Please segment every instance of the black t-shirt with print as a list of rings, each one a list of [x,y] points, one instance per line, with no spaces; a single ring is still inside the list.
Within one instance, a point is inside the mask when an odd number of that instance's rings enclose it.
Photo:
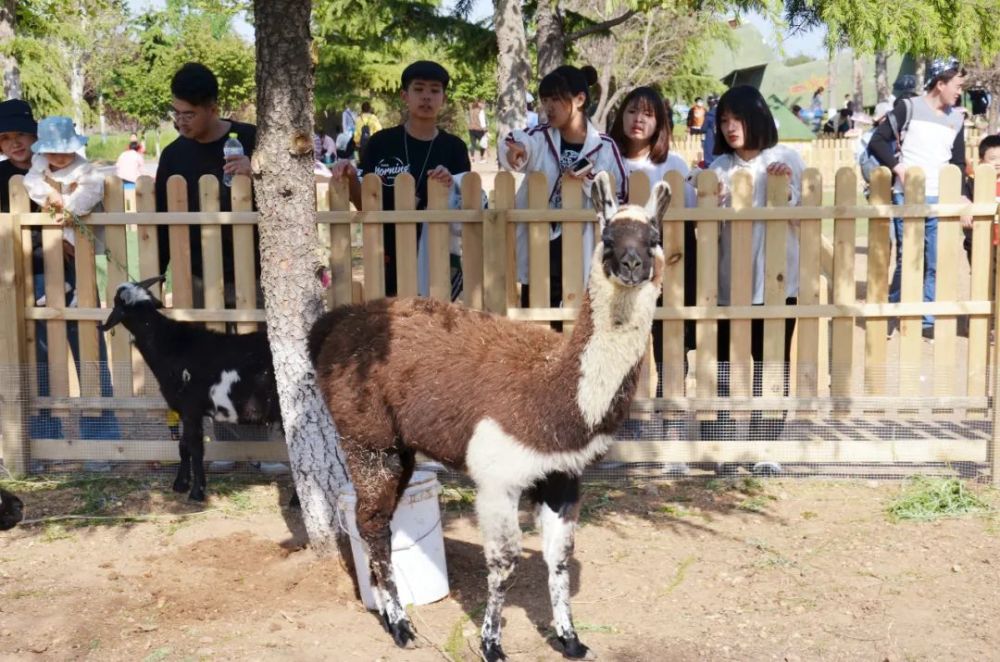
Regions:
[[[361,156],[359,177],[371,173],[377,174],[382,180],[382,209],[395,210],[394,181],[398,174],[409,172],[416,181],[417,210],[427,209],[427,173],[436,167],[443,166],[453,175],[470,171],[471,165],[464,140],[441,129],[432,141],[419,140],[407,134],[403,124],[374,133]],[[384,237],[386,268],[386,296],[395,296],[397,290],[395,236],[394,224],[384,224]]]
[[[565,173],[569,168],[581,158],[584,146],[583,143],[571,143],[564,141],[560,145],[559,165],[561,173]],[[552,195],[552,203],[555,208],[562,208],[562,196],[561,177],[555,188]]]

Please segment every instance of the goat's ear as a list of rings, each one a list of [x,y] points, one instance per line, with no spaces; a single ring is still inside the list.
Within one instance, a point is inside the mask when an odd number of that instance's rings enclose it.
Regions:
[[[144,280],[135,284],[147,290],[152,286],[156,284],[165,282],[165,275],[159,275]]]
[[[658,182],[652,192],[645,208],[646,213],[650,223],[659,233],[661,230],[662,220],[670,204],[672,195],[670,185],[665,181]]]
[[[617,198],[614,193],[608,173],[602,170],[596,177],[592,185],[591,194],[592,203],[597,215],[599,223],[599,227],[602,231],[610,222],[618,210]]]

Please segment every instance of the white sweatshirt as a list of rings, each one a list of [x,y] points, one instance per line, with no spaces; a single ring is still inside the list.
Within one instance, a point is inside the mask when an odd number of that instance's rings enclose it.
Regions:
[[[32,164],[24,180],[25,187],[30,198],[43,207],[51,192],[61,193],[65,210],[79,216],[86,216],[102,203],[104,191],[104,179],[92,164],[78,154],[69,165],[56,171],[51,170],[47,159],[41,154],[35,154],[32,159]],[[64,227],[64,240],[75,246],[75,232],[71,227]],[[50,180],[58,186],[57,190],[46,180]]]

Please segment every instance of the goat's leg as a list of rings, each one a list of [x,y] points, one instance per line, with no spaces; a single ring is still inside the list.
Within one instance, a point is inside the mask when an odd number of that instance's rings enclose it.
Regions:
[[[412,471],[412,467],[407,470],[399,455],[394,451],[378,450],[365,450],[348,454],[348,460],[350,472],[357,496],[356,517],[358,532],[367,545],[371,577],[371,587],[384,627],[398,646],[404,647],[415,638],[414,629],[400,601],[391,563],[391,536],[390,523],[401,493]]]
[[[203,439],[203,423],[201,417],[185,417],[182,421],[182,432],[178,443],[180,462],[172,489],[176,492],[181,493],[188,492],[191,487],[191,439]]]
[[[476,501],[477,513],[484,540],[484,550],[488,572],[488,596],[481,633],[481,652],[487,662],[507,659],[501,647],[501,613],[510,578],[518,562],[521,551],[521,535],[517,514],[519,491],[500,486],[481,486]]]
[[[565,473],[552,473],[532,489],[532,498],[538,505],[538,518],[543,537],[543,555],[548,567],[548,581],[555,631],[563,647],[564,657],[575,659],[587,658],[590,650],[580,642],[573,624],[570,605],[570,584],[569,563],[573,551],[575,530],[579,512],[579,478]]]
[[[187,442],[190,455],[192,481],[188,499],[196,501],[205,501],[206,480],[204,468],[204,447],[203,418],[199,415],[195,417],[184,417],[184,431],[183,435]],[[192,434],[188,434],[188,429],[192,429]]]

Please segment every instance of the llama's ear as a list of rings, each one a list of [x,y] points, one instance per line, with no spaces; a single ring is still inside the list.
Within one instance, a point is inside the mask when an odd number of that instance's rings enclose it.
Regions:
[[[670,185],[665,181],[660,181],[654,188],[647,203],[645,210],[650,223],[659,233],[661,229],[662,220],[666,213],[670,203],[672,195]]]
[[[596,177],[592,185],[591,196],[593,206],[597,214],[599,223],[599,227],[602,231],[618,211],[617,199],[612,188],[609,176],[606,171],[601,171]]]

